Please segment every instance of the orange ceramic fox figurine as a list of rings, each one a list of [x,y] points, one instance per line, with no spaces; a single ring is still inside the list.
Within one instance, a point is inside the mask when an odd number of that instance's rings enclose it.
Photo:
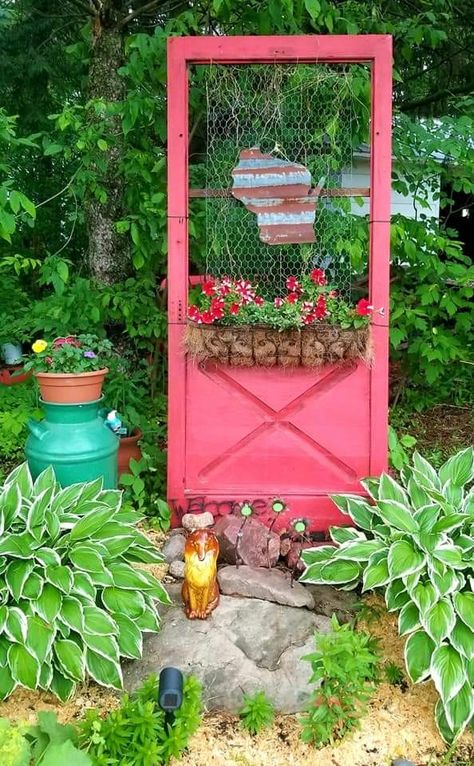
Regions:
[[[185,607],[185,613],[189,619],[204,619],[215,609],[219,601],[219,593],[217,581],[217,560],[219,552],[219,543],[213,532],[207,529],[201,529],[193,532],[187,537],[184,556],[185,561],[184,580],[182,591],[182,596]]]

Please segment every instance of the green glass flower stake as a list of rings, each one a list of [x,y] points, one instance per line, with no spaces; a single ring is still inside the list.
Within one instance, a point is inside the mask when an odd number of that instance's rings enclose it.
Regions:
[[[239,512],[242,517],[242,521],[237,534],[235,551],[236,555],[236,567],[238,568],[240,563],[244,563],[239,554],[239,547],[241,539],[243,535],[244,527],[246,523],[253,513],[253,509],[251,505],[247,500],[241,504],[239,508]]]
[[[298,563],[300,559],[303,548],[303,542],[308,541],[310,539],[306,536],[306,532],[308,527],[308,522],[304,519],[295,519],[293,522],[293,528],[296,534],[296,538],[295,542],[300,542],[301,544],[299,554],[294,566],[291,572],[291,585],[292,587],[298,570]]]
[[[266,547],[268,568],[271,569],[270,548],[270,543],[272,530],[275,523],[277,519],[279,514],[280,514],[287,509],[286,503],[282,499],[278,498],[274,498],[271,503],[271,511],[275,514],[273,519],[269,527],[267,535],[267,542]]]

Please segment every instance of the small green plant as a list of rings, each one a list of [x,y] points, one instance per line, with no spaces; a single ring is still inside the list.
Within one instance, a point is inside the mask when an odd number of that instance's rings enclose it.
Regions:
[[[401,470],[401,485],[384,473],[380,479],[368,479],[362,482],[373,504],[358,496],[347,495],[331,496],[337,507],[349,516],[357,527],[332,527],[329,534],[335,544],[304,551],[302,557],[307,567],[301,581],[339,585],[350,589],[362,582],[364,590],[383,589],[388,610],[399,612],[399,634],[406,637],[405,662],[409,677],[415,684],[432,678],[439,695],[434,715],[440,732],[447,742],[454,742],[474,717],[474,515],[474,449],[468,448],[447,459],[438,471],[415,451],[412,465]]]
[[[265,728],[270,727],[273,723],[275,712],[273,705],[266,697],[264,691],[260,691],[253,694],[243,694],[243,704],[239,711],[239,715],[241,724],[250,734],[255,735]]]
[[[389,446],[389,456],[392,467],[399,471],[410,462],[410,453],[406,450],[410,450],[416,445],[417,439],[409,434],[404,434],[399,437],[395,429],[391,426],[389,426],[389,434],[388,438]]]
[[[77,748],[78,737],[75,727],[69,724],[63,725],[58,722],[56,713],[49,711],[40,711],[36,725],[16,724],[4,719],[0,719],[0,763],[4,766],[60,766],[66,762],[70,766],[91,766],[92,762],[88,755]]]
[[[185,678],[183,690],[183,702],[171,721],[167,721],[165,714],[158,706],[158,678],[151,675],[135,693],[130,696],[125,695],[119,708],[102,717],[97,710],[88,710],[80,728],[80,742],[91,758],[93,766],[121,766],[126,763],[132,766],[156,766],[169,763],[171,758],[178,758],[187,746],[190,737],[198,728],[201,718],[201,687],[197,679],[191,676]]]
[[[163,558],[144,535],[135,528],[141,517],[136,511],[121,508],[122,496],[118,490],[102,490],[102,479],[60,489],[51,466],[33,482],[26,462],[8,475],[0,494],[0,520],[3,532],[0,542],[0,697],[4,699],[18,686],[51,691],[63,701],[74,693],[77,684],[90,675],[98,684],[118,688],[122,686],[120,657],[139,658],[142,652],[142,631],[157,631],[159,626],[155,600],[170,603],[162,584],[149,572],[133,567],[136,562],[150,563],[161,562]]]
[[[165,500],[157,497],[151,486],[155,469],[151,466],[147,453],[138,461],[132,458],[129,465],[131,473],[121,475],[120,484],[125,489],[125,500],[132,507],[138,508],[145,514],[150,525],[166,532],[170,529],[171,511]]]
[[[405,679],[403,671],[395,662],[390,661],[385,663],[383,669],[385,677],[388,683],[394,686],[401,686],[401,687],[405,685]]]
[[[340,625],[335,615],[332,616],[332,629],[329,634],[315,634],[316,651],[302,658],[311,663],[312,671],[310,683],[318,684],[311,696],[301,720],[302,728],[301,737],[304,742],[320,746],[333,742],[358,725],[359,720],[365,711],[367,702],[374,690],[379,674],[379,653],[375,639],[366,632],[355,630],[350,624]]]

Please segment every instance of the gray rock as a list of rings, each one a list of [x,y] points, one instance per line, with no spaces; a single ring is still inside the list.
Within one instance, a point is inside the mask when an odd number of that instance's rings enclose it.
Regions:
[[[171,563],[169,568],[168,573],[169,574],[177,579],[184,579],[184,570],[185,566],[184,561],[180,561],[176,560]]]
[[[183,515],[182,520],[182,525],[186,531],[190,531],[210,527],[214,525],[214,518],[212,513],[206,511],[198,514],[194,514],[188,513]]]
[[[336,613],[337,618],[340,623],[347,623],[352,619],[356,611],[356,604],[358,600],[357,594],[353,591],[347,591],[337,590],[334,586],[307,584],[301,586],[308,590],[311,594],[314,600],[314,608],[317,613],[329,617]]]
[[[239,556],[243,564],[256,567],[268,567],[268,557],[271,566],[275,566],[279,558],[280,552],[280,536],[273,532],[269,532],[266,526],[256,519],[250,517],[242,527],[242,517],[228,515],[220,518],[216,524],[214,530],[219,542],[221,560],[231,564],[236,564],[236,545],[239,532],[242,528],[242,533],[238,549]]]
[[[314,609],[314,601],[310,592],[302,585],[294,581],[292,587],[290,574],[276,569],[260,568],[245,566],[226,566],[219,570],[218,579],[221,593],[228,595],[235,595],[264,600],[294,607],[306,607],[310,609]]]
[[[164,666],[172,665],[197,676],[202,681],[204,699],[207,709],[221,709],[235,712],[242,706],[242,694],[262,690],[280,712],[293,713],[303,708],[313,687],[308,685],[311,674],[310,664],[300,658],[314,650],[314,631],[326,632],[331,628],[329,619],[308,611],[265,601],[221,595],[220,604],[206,621],[188,620],[182,609],[179,584],[168,586],[168,592],[177,605],[172,607],[159,606],[162,617],[162,628],[159,634],[150,634],[145,637],[143,659],[124,665],[124,681],[127,690],[134,690],[151,673],[159,673]]]
[[[170,564],[175,561],[182,561],[184,557],[184,553],[186,538],[182,535],[173,535],[167,540],[162,549],[162,553],[167,563]]]
[[[415,764],[411,761],[406,760],[402,758],[398,759],[396,759],[392,761],[392,766],[415,766]]]

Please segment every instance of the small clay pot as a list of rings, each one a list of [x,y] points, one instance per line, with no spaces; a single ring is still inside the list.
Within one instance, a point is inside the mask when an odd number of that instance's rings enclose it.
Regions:
[[[99,400],[101,396],[103,383],[105,376],[108,372],[108,368],[104,368],[96,371],[80,373],[34,373],[37,379],[41,390],[41,396],[44,401],[62,404],[72,404],[89,402]]]
[[[32,373],[31,371],[24,372],[22,365],[17,366],[8,366],[0,370],[0,384],[3,385],[10,386],[18,384],[23,382],[27,380],[31,377]]]
[[[118,453],[118,473],[119,477],[123,474],[127,474],[131,473],[129,466],[130,461],[133,457],[137,462],[141,459],[142,455],[141,449],[138,445],[138,441],[142,438],[143,434],[141,430],[137,428],[135,428],[130,436],[122,437],[120,439]]]

